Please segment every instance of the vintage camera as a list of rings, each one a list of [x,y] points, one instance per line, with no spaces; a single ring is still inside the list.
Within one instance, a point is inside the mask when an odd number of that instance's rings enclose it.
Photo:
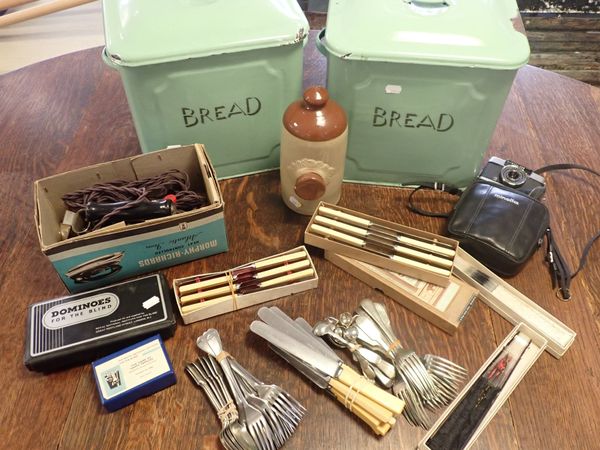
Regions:
[[[491,157],[478,176],[479,180],[487,180],[497,182],[503,185],[514,189],[536,199],[540,199],[545,192],[545,181],[543,177],[533,171],[511,161],[502,159],[497,157]]]
[[[549,215],[546,206],[540,201],[545,192],[544,178],[531,170],[512,162],[492,156],[473,183],[465,189],[448,220],[448,231],[450,235],[460,241],[461,247],[497,273],[507,276],[515,275],[541,244],[549,222]]]

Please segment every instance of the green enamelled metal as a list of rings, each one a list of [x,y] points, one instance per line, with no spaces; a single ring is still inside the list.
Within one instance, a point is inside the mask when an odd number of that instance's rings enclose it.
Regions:
[[[348,113],[349,141],[344,178],[351,181],[394,185],[442,182],[462,187],[468,184],[478,171],[518,68],[526,64],[529,56],[529,47],[526,37],[515,29],[514,22],[519,16],[517,4],[514,0],[355,0],[330,1],[326,29],[320,33],[317,45],[328,61],[327,86],[330,93]]]
[[[279,167],[278,149],[281,117],[288,104],[301,95],[303,47],[308,34],[308,24],[296,0],[176,0],[169,2],[134,0],[117,0],[103,2],[106,45],[103,55],[105,62],[120,73],[142,150],[147,152],[175,145],[183,145],[198,142],[205,145],[220,179]]]

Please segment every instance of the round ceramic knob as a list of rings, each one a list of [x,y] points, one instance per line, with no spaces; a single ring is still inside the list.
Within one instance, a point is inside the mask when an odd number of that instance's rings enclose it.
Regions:
[[[306,106],[311,109],[318,109],[322,107],[326,104],[329,99],[329,95],[327,91],[324,87],[320,86],[314,86],[305,90],[303,98]]]
[[[297,178],[294,186],[294,190],[297,196],[305,200],[316,200],[323,196],[326,190],[326,185],[324,179],[318,174],[313,172],[309,172],[303,174]]]

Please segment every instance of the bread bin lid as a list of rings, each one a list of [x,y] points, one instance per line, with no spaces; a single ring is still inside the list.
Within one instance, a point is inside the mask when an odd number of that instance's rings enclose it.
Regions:
[[[269,47],[283,46],[300,42],[308,35],[308,23],[296,0],[177,0],[166,2],[142,0],[112,0],[103,2],[104,23],[106,51],[113,63],[128,66],[136,66],[161,63],[220,54],[240,52]]]
[[[347,0],[339,2],[330,2],[327,23],[325,48],[331,54],[346,59],[489,68],[498,69],[515,69],[526,64],[529,56],[529,46],[526,36],[515,29],[514,22],[520,16],[516,0],[374,0],[367,2],[363,0]]]

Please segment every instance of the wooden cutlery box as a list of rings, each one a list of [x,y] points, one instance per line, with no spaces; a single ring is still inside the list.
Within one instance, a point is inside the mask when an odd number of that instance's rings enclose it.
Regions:
[[[309,253],[303,245],[285,252],[255,261],[224,271],[190,276],[173,280],[173,288],[178,309],[185,325],[194,322],[259,304],[282,297],[292,295],[318,286],[318,276]]]

